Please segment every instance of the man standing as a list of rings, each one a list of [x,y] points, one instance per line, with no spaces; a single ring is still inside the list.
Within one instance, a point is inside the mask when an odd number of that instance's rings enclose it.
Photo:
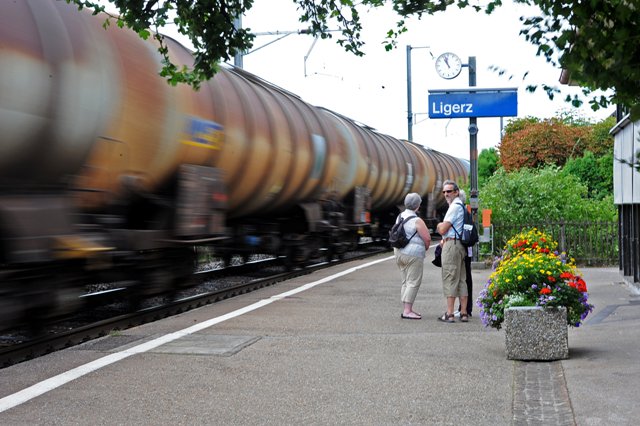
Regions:
[[[454,323],[454,309],[456,296],[460,301],[460,322],[468,322],[467,306],[468,296],[466,281],[466,273],[465,258],[468,252],[457,237],[461,232],[464,224],[464,206],[459,197],[459,188],[455,181],[447,180],[443,184],[443,193],[449,205],[447,212],[442,222],[438,224],[436,230],[442,237],[442,276],[443,292],[446,299],[447,311],[437,319],[447,323]]]

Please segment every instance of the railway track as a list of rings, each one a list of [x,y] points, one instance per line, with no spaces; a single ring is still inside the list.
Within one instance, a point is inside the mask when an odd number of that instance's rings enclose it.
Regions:
[[[4,368],[91,340],[102,337],[119,330],[123,330],[165,318],[239,295],[243,294],[328,267],[369,257],[388,251],[386,247],[373,246],[345,255],[343,259],[309,265],[305,268],[286,271],[284,267],[276,267],[277,259],[270,259],[263,261],[250,262],[240,265],[197,272],[194,277],[202,283],[193,289],[180,293],[176,299],[169,302],[158,302],[134,312],[114,315],[110,317],[85,324],[69,326],[59,326],[40,337],[22,341],[18,336],[13,342],[11,336],[5,336],[4,343],[0,348],[0,368]],[[214,282],[224,276],[222,285]],[[265,277],[264,270],[271,270]],[[256,277],[259,273],[263,276]]]

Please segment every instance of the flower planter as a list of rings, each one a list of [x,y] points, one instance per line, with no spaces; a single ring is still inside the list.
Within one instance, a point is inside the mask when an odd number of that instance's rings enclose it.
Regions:
[[[505,309],[504,326],[506,337],[506,347],[507,359],[517,360],[548,361],[568,358],[568,335],[567,312],[565,307],[548,308],[536,307],[513,307]]]

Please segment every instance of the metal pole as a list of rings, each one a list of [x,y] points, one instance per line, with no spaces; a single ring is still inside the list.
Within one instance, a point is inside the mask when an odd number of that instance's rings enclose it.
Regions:
[[[408,134],[408,140],[411,141],[413,140],[412,127],[413,123],[412,102],[411,74],[411,51],[412,47],[408,44],[406,47],[407,80],[407,112]]]
[[[477,161],[478,157],[477,146],[477,134],[478,130],[476,117],[469,117],[470,149],[470,203],[472,210],[472,214],[477,227],[478,223],[478,202],[479,198],[478,189],[478,168]],[[469,66],[469,87],[476,87],[476,57],[469,57],[468,68]],[[474,246],[473,255],[473,260],[478,261],[478,250],[477,246]]]
[[[239,68],[243,68],[243,52],[239,51],[238,51],[234,57],[234,66],[238,67]],[[235,28],[240,29],[242,28],[242,21],[241,16],[239,16],[234,19],[234,24]]]

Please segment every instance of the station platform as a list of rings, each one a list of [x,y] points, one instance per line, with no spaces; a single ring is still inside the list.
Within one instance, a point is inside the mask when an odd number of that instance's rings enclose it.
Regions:
[[[483,327],[475,309],[469,323],[446,324],[436,320],[445,310],[439,268],[432,266],[433,247],[427,256],[423,283],[413,308],[424,316],[422,320],[401,320],[399,275],[392,255],[386,254],[345,265],[338,265],[173,317],[135,328],[0,370],[0,424],[5,425],[294,425],[636,425],[640,416],[640,406],[637,388],[640,381],[640,295],[626,284],[615,268],[581,268],[594,309],[583,326],[569,329],[569,360],[549,362],[524,362],[506,360],[505,332]],[[475,298],[492,271],[473,269]]]

